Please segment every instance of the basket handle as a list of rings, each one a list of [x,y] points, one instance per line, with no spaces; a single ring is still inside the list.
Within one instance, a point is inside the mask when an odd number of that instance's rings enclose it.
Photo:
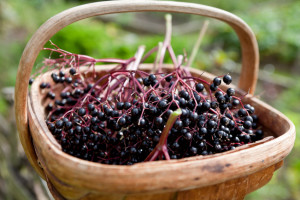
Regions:
[[[40,51],[53,35],[66,26],[75,22],[89,17],[106,14],[132,12],[150,11],[169,12],[185,13],[205,16],[217,19],[225,22],[233,28],[238,36],[241,44],[242,56],[242,67],[239,84],[240,88],[253,95],[256,85],[258,70],[259,59],[257,42],[254,34],[246,23],[236,16],[228,12],[215,8],[198,4],[167,1],[139,1],[130,0],[126,1],[115,1],[91,3],[75,7],[62,12],[51,18],[38,29],[27,44],[21,58],[17,74],[15,90],[15,107],[17,127],[19,132],[20,139],[27,156],[34,168],[41,172],[37,162],[35,153],[28,128],[28,118],[27,114],[28,110],[27,102],[28,88],[28,84],[31,72],[36,59]]]

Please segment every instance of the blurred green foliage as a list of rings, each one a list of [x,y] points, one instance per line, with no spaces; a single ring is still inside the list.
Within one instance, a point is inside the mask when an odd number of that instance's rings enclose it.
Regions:
[[[163,41],[164,35],[145,35],[139,36],[136,34],[125,31],[121,29],[117,25],[112,23],[106,24],[90,20],[84,20],[86,21],[77,22],[59,31],[51,40],[53,42],[63,49],[67,49],[72,52],[76,53],[85,54],[100,58],[116,57],[125,59],[132,57],[140,45],[146,45],[146,51],[151,49],[157,45],[158,43]],[[193,34],[188,39],[181,36],[172,36],[172,44],[176,54],[183,54],[183,49],[191,50],[194,41],[197,35]],[[152,56],[148,62],[153,62],[155,56]],[[171,58],[167,58],[167,63]]]
[[[284,90],[277,99],[273,101],[272,105],[289,117],[296,125],[299,137],[300,119],[300,82],[298,78],[299,74],[300,36],[300,1],[294,0],[245,0],[241,1],[231,0],[200,0],[191,0],[189,1],[217,7],[234,13],[246,21],[256,34],[259,45],[261,60],[261,67],[268,63],[275,65],[277,74],[284,74],[292,80],[294,84]],[[0,61],[0,88],[14,85],[18,63],[25,46],[30,37],[40,25],[56,13],[86,1],[42,0],[1,0],[0,5]],[[163,39],[163,35],[139,34],[124,30],[118,25],[114,23],[103,23],[93,19],[88,19],[73,24],[60,31],[52,38],[53,42],[63,49],[76,53],[85,54],[99,58],[117,57],[122,58],[128,58],[133,56],[139,45],[144,44],[148,51]],[[204,39],[202,47],[196,60],[196,66],[205,69],[211,66],[237,65],[239,57],[239,42],[237,37],[228,25],[212,22]],[[287,158],[285,167],[279,170],[269,184],[248,196],[247,200],[262,199],[278,200],[285,199],[295,200],[300,198],[300,158],[300,140],[298,136],[292,154]],[[172,39],[172,45],[177,54],[182,54],[184,49],[189,54],[198,33],[192,33],[187,36],[175,35]],[[0,97],[0,113],[5,113],[6,109],[5,101]],[[39,57],[37,65],[48,52],[43,51]],[[202,19],[193,15],[192,19]],[[123,21],[130,20],[130,18],[122,18]],[[147,62],[153,61],[153,55]],[[298,74],[293,72],[297,70]]]
[[[242,18],[252,29],[256,35],[259,45],[260,53],[262,58],[269,57],[276,59],[276,62],[290,63],[295,61],[300,51],[300,22],[298,19],[300,15],[300,1],[296,0],[262,0],[242,1],[226,0],[228,1],[218,0],[213,1],[207,0],[201,0],[201,3],[197,0],[190,0],[189,2],[199,3],[220,8],[233,13]],[[230,46],[233,48],[239,47],[239,43],[236,37],[233,37],[232,30],[229,26],[221,26],[214,40],[216,42],[223,41],[225,46]]]
[[[18,64],[23,50],[26,44],[30,37],[40,25],[52,16],[59,12],[64,10],[70,7],[76,5],[74,4],[66,3],[61,0],[50,0],[46,1],[40,0],[2,0],[0,3],[0,42],[1,46],[0,51],[0,68],[3,73],[0,73],[0,87],[7,86],[13,86],[15,82],[15,78]]]

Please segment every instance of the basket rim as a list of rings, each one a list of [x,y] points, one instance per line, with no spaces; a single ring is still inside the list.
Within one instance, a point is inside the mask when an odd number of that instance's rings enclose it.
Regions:
[[[100,187],[87,183],[80,183],[80,181],[72,181],[73,179],[84,180],[88,181],[87,177],[98,176],[106,177],[105,181],[107,185],[114,186],[117,176],[121,179],[125,178],[133,180],[125,184],[128,186],[117,188],[117,191],[136,192],[135,185],[136,181],[146,187],[145,191],[156,190],[158,186],[154,187],[142,181],[141,177],[151,180],[159,180],[161,181],[160,188],[164,185],[172,184],[174,180],[170,181],[162,181],[160,177],[166,174],[173,175],[177,174],[177,180],[181,180],[183,175],[190,175],[191,181],[185,182],[181,184],[176,184],[167,189],[190,188],[214,184],[242,176],[248,175],[277,163],[282,160],[289,154],[293,146],[295,138],[295,126],[288,118],[278,111],[260,100],[250,95],[246,99],[251,101],[269,111],[272,115],[280,117],[286,125],[285,132],[272,140],[268,140],[260,144],[235,150],[206,156],[197,156],[175,160],[165,161],[167,160],[143,163],[137,163],[131,166],[110,165],[97,163],[80,159],[64,153],[61,149],[47,138],[47,132],[52,135],[48,129],[45,122],[38,117],[35,109],[36,105],[32,104],[32,93],[31,91],[28,99],[30,128],[41,130],[43,134],[37,134],[31,129],[33,140],[37,151],[41,150],[41,152],[37,152],[39,159],[44,163],[43,167],[50,171],[55,177],[68,184],[73,183],[78,186],[84,185],[96,189]],[[66,175],[66,169],[73,171],[77,170],[79,174]],[[201,170],[203,175],[214,177],[218,177],[218,179],[207,177],[203,179],[196,180],[201,174]],[[268,155],[257,155],[258,152],[267,152],[272,152]],[[201,74],[199,70],[191,68],[191,72]],[[93,170],[93,172],[86,172],[86,174],[81,174],[88,169]],[[212,74],[204,73],[210,77],[214,77]],[[147,68],[147,64],[142,64],[143,67]],[[115,177],[110,182],[109,178]],[[45,158],[46,154],[51,157]],[[239,159],[236,163],[234,159]],[[244,168],[244,172],[239,170]],[[105,191],[110,190],[106,187]],[[184,174],[179,176],[178,173]],[[165,173],[169,171],[173,173]]]

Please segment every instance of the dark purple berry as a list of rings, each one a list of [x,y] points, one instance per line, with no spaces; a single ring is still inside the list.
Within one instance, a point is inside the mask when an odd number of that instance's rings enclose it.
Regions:
[[[89,111],[93,111],[95,108],[95,106],[94,105],[90,103],[90,105],[89,103],[87,107]]]
[[[75,75],[76,73],[76,69],[75,68],[71,68],[69,71],[69,72],[71,75]]]
[[[210,86],[210,90],[213,91],[217,91],[218,88],[219,87],[214,84],[211,84]]]
[[[213,83],[216,87],[217,86],[221,85],[221,79],[217,77],[215,77],[213,81]]]
[[[154,82],[152,81],[156,80],[156,76],[154,74],[150,74],[148,78],[150,80],[148,81]]]
[[[124,105],[124,109],[126,109],[126,110],[130,108],[132,107],[130,106],[132,106],[130,102],[125,102]]]
[[[189,132],[187,132],[183,135],[184,139],[188,140],[188,141],[192,139],[192,134]]]
[[[124,103],[122,102],[117,102],[116,106],[118,110],[122,110],[124,106]]]
[[[161,126],[163,123],[163,119],[160,117],[156,117],[155,120],[155,124],[159,126]]]
[[[210,108],[210,103],[206,101],[206,102],[203,103],[201,107],[202,111],[205,112],[209,110]]]
[[[48,84],[44,82],[43,81],[40,85],[41,90],[42,89],[46,88]]]
[[[228,85],[232,82],[232,77],[228,74],[224,76],[223,79],[224,83]]]
[[[176,120],[174,124],[174,128],[179,129],[181,129],[183,126],[183,122],[180,120]]]
[[[64,123],[62,120],[57,120],[55,124],[56,128],[60,128],[59,129],[63,127]]]
[[[223,96],[223,92],[219,91],[215,92],[215,97],[217,98],[221,96]]]
[[[252,125],[251,121],[245,121],[243,125],[245,129],[248,129],[252,127]]]
[[[164,79],[168,82],[170,82],[173,78],[173,76],[171,75],[168,76]]]
[[[118,124],[121,126],[124,126],[126,123],[126,119],[123,117],[122,117],[118,120]]]
[[[217,100],[220,104],[224,104],[226,102],[226,98],[222,95],[223,96],[219,96],[217,99]]]
[[[226,92],[228,96],[234,96],[235,94],[235,90],[232,88],[228,88]]]
[[[80,116],[84,116],[86,114],[86,110],[84,108],[80,108],[79,110],[78,108],[78,115]]]
[[[197,82],[196,87],[197,92],[202,92],[204,89],[204,85],[202,83],[198,83]]]
[[[34,81],[33,77],[32,79],[31,77],[29,80],[29,86],[30,84],[31,86]]]
[[[237,99],[233,99],[232,101],[232,105],[235,107],[239,105],[240,103],[241,102]]]
[[[207,134],[207,129],[205,127],[201,127],[199,130],[199,132],[202,136],[203,135]]]
[[[69,84],[72,83],[73,80],[72,77],[66,77],[65,82]]]
[[[163,109],[167,107],[168,105],[166,101],[167,100],[162,100],[158,102],[158,107],[161,109]]]
[[[188,101],[190,98],[189,93],[187,91],[183,90],[182,89],[179,93],[179,96],[183,98]]]
[[[247,115],[247,111],[246,110],[241,108],[241,109],[238,110],[238,115],[241,117],[243,117]]]
[[[144,86],[150,86],[150,82],[151,83],[148,77],[144,77],[146,78],[143,78],[143,82]]]
[[[192,146],[191,148],[190,146],[190,151],[191,155],[196,155],[198,150],[197,148]]]
[[[220,122],[221,122],[222,125],[227,126],[229,124],[230,120],[226,117],[222,117]]]

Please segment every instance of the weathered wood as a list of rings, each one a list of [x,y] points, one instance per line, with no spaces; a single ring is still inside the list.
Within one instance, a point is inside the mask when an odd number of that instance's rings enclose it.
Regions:
[[[31,88],[30,96],[27,100],[28,79],[34,62],[39,52],[47,41],[58,31],[69,24],[85,18],[97,15],[120,12],[154,11],[179,12],[202,15],[218,19],[227,23],[235,30],[240,39],[243,57],[241,75],[239,87],[246,91],[250,90],[250,94],[254,93],[257,78],[258,66],[258,52],[256,40],[250,28],[239,18],[227,12],[218,9],[196,4],[156,1],[114,1],[89,4],[70,9],[55,16],[42,25],[29,42],[22,56],[19,67],[15,94],[17,122],[21,141],[28,158],[39,174],[47,180],[49,187],[55,198],[80,199],[184,199],[220,199],[224,198],[242,199],[248,193],[267,183],[284,158],[288,155],[293,146],[295,138],[295,128],[291,121],[278,111],[250,95],[245,96],[244,100],[254,105],[259,116],[261,124],[268,129],[269,135],[274,137],[227,152],[208,156],[198,156],[176,160],[139,163],[132,166],[115,166],[96,163],[82,160],[62,152],[60,146],[48,129],[44,120],[45,114],[41,100],[42,96],[39,87],[41,80],[50,80],[49,72],[37,78]],[[210,81],[214,76],[195,69],[190,69],[193,75]],[[142,64],[140,70],[150,70],[152,65]],[[105,73],[102,66],[96,66],[97,73]],[[236,88],[238,95],[246,93]],[[171,70],[171,66],[165,65],[164,70]],[[218,194],[218,197],[212,195],[212,193]],[[105,69],[110,68],[106,64]],[[28,124],[30,128],[28,132]]]
[[[195,199],[216,200],[214,199],[223,200],[229,200],[227,199],[236,200],[244,199],[245,195],[261,187],[271,180],[275,168],[275,164],[269,167],[247,176],[241,177],[231,180],[215,185],[181,192],[178,193],[177,200]]]

